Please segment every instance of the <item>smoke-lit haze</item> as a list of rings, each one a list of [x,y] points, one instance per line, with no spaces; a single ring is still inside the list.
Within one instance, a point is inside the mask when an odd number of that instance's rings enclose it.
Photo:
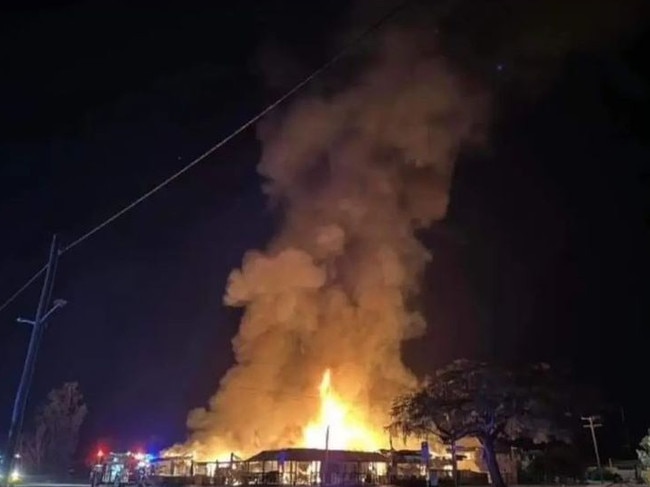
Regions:
[[[193,448],[201,456],[233,451],[245,455],[267,448],[303,445],[303,429],[318,413],[318,386],[325,369],[332,368],[332,385],[356,418],[373,428],[381,438],[392,398],[416,380],[401,359],[401,342],[419,336],[426,326],[416,304],[421,273],[432,257],[415,236],[416,231],[430,226],[445,217],[454,163],[463,144],[474,141],[481,110],[479,102],[463,89],[463,84],[446,65],[431,38],[416,30],[390,31],[372,42],[376,48],[344,89],[325,95],[311,94],[297,99],[281,116],[268,119],[257,128],[263,151],[258,170],[269,180],[265,190],[283,213],[281,228],[265,250],[251,250],[244,256],[242,266],[231,273],[224,299],[226,305],[244,308],[243,320],[233,343],[237,362],[225,376],[207,408],[192,411],[188,420]]]

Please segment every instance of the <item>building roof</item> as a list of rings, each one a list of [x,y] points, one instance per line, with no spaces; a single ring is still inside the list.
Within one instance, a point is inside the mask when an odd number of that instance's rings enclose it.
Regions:
[[[456,442],[457,447],[467,449],[474,449],[482,447],[478,439],[474,437],[467,437],[467,436],[460,439]]]
[[[289,448],[281,450],[266,450],[259,453],[248,459],[247,462],[278,461],[283,456],[285,461],[296,461],[300,462],[321,461],[325,460],[326,451],[321,449],[297,448]],[[327,457],[329,462],[379,462],[386,463],[388,460],[385,456],[378,452],[353,451],[343,450],[328,450]]]

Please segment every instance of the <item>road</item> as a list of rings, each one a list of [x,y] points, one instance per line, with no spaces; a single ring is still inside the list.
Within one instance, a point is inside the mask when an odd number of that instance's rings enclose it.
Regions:
[[[26,482],[18,484],[19,487],[88,487],[90,483],[45,483],[47,482],[33,483]]]

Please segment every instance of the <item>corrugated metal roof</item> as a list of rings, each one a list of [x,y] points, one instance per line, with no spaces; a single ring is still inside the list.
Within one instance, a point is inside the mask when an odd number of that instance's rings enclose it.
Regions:
[[[292,461],[304,462],[317,461],[325,461],[326,450],[303,448],[289,448],[281,450],[265,450],[248,459],[247,462],[276,461],[283,457],[285,462]],[[353,451],[341,450],[329,450],[327,454],[329,462],[387,462],[388,460],[385,456],[378,452]]]

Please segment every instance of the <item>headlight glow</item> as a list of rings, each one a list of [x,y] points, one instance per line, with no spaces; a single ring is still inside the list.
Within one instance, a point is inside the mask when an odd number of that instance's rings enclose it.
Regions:
[[[20,472],[17,470],[13,470],[10,476],[10,481],[15,482],[19,481],[21,477]]]

